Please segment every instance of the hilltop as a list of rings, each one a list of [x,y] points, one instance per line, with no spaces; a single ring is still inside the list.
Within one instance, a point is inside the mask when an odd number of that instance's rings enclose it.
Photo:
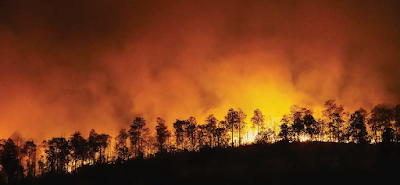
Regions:
[[[281,142],[273,145],[252,145],[235,148],[216,149],[207,148],[197,152],[188,152],[160,155],[147,159],[130,160],[122,164],[102,164],[83,167],[71,174],[47,174],[39,178],[31,180],[26,180],[25,184],[36,184],[40,185],[53,184],[72,184],[76,185],[103,184],[305,184],[335,184],[390,183],[400,166],[400,149],[399,145],[366,145],[327,143],[285,143]]]

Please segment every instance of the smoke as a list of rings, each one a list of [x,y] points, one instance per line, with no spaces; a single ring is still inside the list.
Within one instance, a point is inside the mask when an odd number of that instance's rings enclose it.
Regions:
[[[104,0],[88,1],[7,1],[0,1],[0,137],[8,137],[17,130],[24,136],[41,139],[56,136],[69,136],[74,130],[87,134],[91,128],[115,135],[120,128],[126,128],[136,116],[143,116],[151,129],[155,126],[155,119],[159,116],[165,118],[170,126],[175,119],[184,119],[195,115],[200,123],[207,114],[214,113],[220,120],[230,107],[239,107],[249,114],[258,107],[269,116],[278,118],[289,110],[289,106],[296,104],[316,108],[329,99],[337,99],[349,109],[369,108],[379,103],[399,103],[400,77],[399,64],[400,32],[399,11],[400,3],[396,1],[366,1],[360,2],[338,1],[250,1],[183,1],[179,2],[161,1],[108,1]]]

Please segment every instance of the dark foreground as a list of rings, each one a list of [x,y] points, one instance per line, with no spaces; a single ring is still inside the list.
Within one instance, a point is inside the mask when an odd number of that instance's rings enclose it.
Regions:
[[[280,143],[273,145],[254,145],[231,149],[206,149],[196,153],[182,153],[159,156],[151,159],[130,161],[123,164],[90,166],[82,168],[78,172],[68,175],[47,175],[40,178],[24,182],[24,184],[34,184],[43,185],[52,184],[85,185],[114,184],[118,185],[129,184],[300,184],[400,184],[400,145],[366,145],[323,143]]]

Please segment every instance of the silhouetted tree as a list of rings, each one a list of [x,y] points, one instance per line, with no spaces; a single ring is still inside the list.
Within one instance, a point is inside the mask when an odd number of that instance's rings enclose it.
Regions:
[[[205,127],[207,137],[208,139],[207,145],[212,147],[215,146],[215,141],[217,133],[216,132],[218,120],[217,119],[213,114],[208,115],[205,121],[206,123],[206,129]]]
[[[312,140],[316,134],[317,135],[319,132],[318,123],[315,119],[312,114],[308,113],[304,116],[303,120],[304,122],[305,132],[309,137]]]
[[[187,121],[177,119],[175,123],[173,125],[174,131],[176,142],[177,148],[182,150],[185,149],[184,144],[184,125],[188,124],[187,123]]]
[[[278,136],[282,139],[281,140],[285,141],[289,141],[290,130],[289,129],[289,119],[287,115],[284,115],[281,121],[283,123],[280,126],[280,132]]]
[[[318,119],[317,124],[317,125],[315,132],[316,136],[317,134],[317,139],[318,141],[322,141],[324,139],[325,133],[325,128],[326,128],[324,120],[320,119]]]
[[[365,121],[367,113],[365,109],[360,108],[360,109],[356,111],[352,114],[351,115],[349,122],[348,135],[349,133],[350,139],[351,139],[355,142],[360,143],[365,143],[367,139],[367,135],[368,135],[366,128]]]
[[[294,113],[292,129],[296,137],[295,137],[297,142],[298,141],[299,141],[301,133],[302,134],[304,130],[304,123],[300,112],[295,112],[297,113]]]
[[[156,153],[159,152],[159,148],[157,140],[156,135],[150,135],[149,131],[148,133],[147,131],[145,134],[145,140],[143,142],[143,148],[145,152],[144,153],[143,152],[144,156],[150,157],[148,156],[152,156]]]
[[[136,117],[133,122],[130,126],[130,128],[128,132],[129,134],[131,144],[132,148],[133,146],[134,156],[139,156],[143,154],[142,148],[143,142],[145,139],[143,136],[146,134],[144,133],[149,131],[148,128],[145,128],[146,122],[143,117]]]
[[[168,140],[171,135],[171,132],[170,132],[165,124],[165,120],[159,117],[157,119],[157,124],[155,128],[156,130],[156,137],[158,148],[158,152],[162,153],[166,152],[166,144]]]
[[[197,122],[195,118],[194,117],[190,117],[187,121],[184,128],[185,130],[186,136],[190,142],[191,148],[191,150],[194,150],[195,146],[196,136]]]
[[[247,116],[242,109],[239,109],[238,111],[239,119],[238,124],[236,125],[237,127],[239,139],[238,137],[239,145],[239,146],[241,145],[241,141],[243,132],[240,132],[244,129],[242,128],[245,128],[247,123],[246,124],[245,118],[246,120]]]
[[[9,184],[15,183],[16,181],[17,180],[23,177],[23,168],[18,157],[18,147],[14,142],[12,139],[8,139],[5,143],[2,148],[3,148],[0,158],[0,161],[2,166],[2,170],[6,175],[6,179]]]
[[[394,131],[393,129],[389,127],[385,127],[383,132],[382,135],[382,142],[385,143],[391,143],[394,137]]]
[[[343,128],[344,118],[347,114],[344,110],[344,109],[343,105],[338,104],[333,100],[329,100],[324,104],[325,108],[326,109],[322,112],[324,116],[328,119],[328,126],[330,131],[330,135],[331,141],[335,140],[335,139],[339,142],[341,142],[343,138]]]
[[[37,148],[36,144],[32,141],[29,141],[25,143],[24,148],[23,150],[27,157],[26,164],[27,172],[27,176],[30,177],[35,177],[36,173],[36,160]]]
[[[221,147],[223,142],[224,144],[226,140],[225,141],[226,131],[227,133],[226,126],[227,125],[226,121],[222,120],[223,121],[220,121],[216,129],[215,130],[215,135],[217,139],[217,146],[220,147]],[[229,140],[228,141],[229,143]]]
[[[41,155],[38,160],[38,169],[40,174],[43,174],[47,172],[47,170],[45,160],[45,156],[43,155]]]
[[[100,151],[99,136],[98,138],[99,134],[93,129],[92,129],[89,134],[88,143],[89,154],[92,165],[93,164],[96,162],[96,153]]]
[[[400,140],[400,104],[399,104],[393,107],[393,116],[392,114],[393,118],[395,131],[396,141],[399,142]]]
[[[10,137],[14,142],[17,147],[17,155],[18,153],[17,157],[19,161],[20,159],[20,163],[22,163],[21,158],[23,153],[21,151],[23,148],[24,143],[24,139],[21,134],[21,133],[17,131],[13,133]]]
[[[48,147],[45,152],[47,157],[47,162],[49,166],[51,172],[63,173],[67,172],[67,167],[69,162],[70,156],[70,147],[66,139],[62,137],[58,137],[60,138],[52,138],[52,139],[48,141]]]
[[[111,137],[107,134],[102,134],[98,135],[98,140],[97,138],[99,149],[99,162],[102,163],[107,162],[105,152],[110,142]]]
[[[227,129],[231,130],[231,136],[232,141],[231,143],[231,147],[234,147],[234,132],[235,126],[236,128],[240,121],[239,112],[231,108],[230,110],[229,108],[227,115],[225,116],[226,124],[227,122],[226,127]]]
[[[256,137],[255,140],[256,143],[261,144],[271,143],[275,142],[275,140],[276,136],[274,131],[270,129],[267,129],[269,130],[259,132]]]
[[[129,160],[129,150],[127,146],[128,133],[127,133],[126,129],[121,129],[119,133],[115,138],[115,151],[117,155],[118,159],[118,161],[122,161],[122,162],[127,160],[128,158]]]
[[[86,140],[86,139],[83,138],[80,132],[76,132],[72,134],[69,141],[69,144],[71,148],[71,155],[73,162],[75,171],[77,169],[79,162],[81,166],[82,165],[84,161],[88,156],[89,155],[88,144]]]
[[[206,141],[208,137],[207,136],[207,125],[198,125],[197,128],[198,128],[197,133],[198,144],[200,149],[204,147],[205,146],[209,146]]]
[[[254,114],[252,118],[251,119],[253,129],[257,128],[257,133],[261,132],[260,131],[260,126],[263,127],[264,123],[265,117],[262,112],[258,109],[256,109],[255,111],[254,109]]]
[[[379,137],[385,129],[386,128],[391,128],[391,122],[393,118],[393,114],[392,110],[389,106],[382,104],[375,106],[371,111],[371,116],[368,122],[368,124],[371,128],[373,137],[375,142],[379,142],[381,140]]]

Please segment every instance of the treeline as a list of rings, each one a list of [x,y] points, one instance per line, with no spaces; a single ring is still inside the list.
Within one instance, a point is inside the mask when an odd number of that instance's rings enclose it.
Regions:
[[[86,165],[91,165],[101,163],[123,163],[131,159],[149,157],[164,153],[174,153],[184,151],[197,151],[203,148],[226,147],[236,147],[244,144],[244,138],[249,135],[256,135],[253,143],[270,144],[280,141],[287,142],[309,142],[313,141],[346,143],[351,142],[363,144],[368,143],[383,143],[400,142],[400,105],[392,107],[384,104],[377,105],[369,112],[361,108],[351,113],[347,112],[342,105],[337,103],[333,100],[329,100],[324,105],[320,118],[315,118],[312,110],[299,106],[292,106],[289,114],[284,115],[280,122],[279,129],[275,129],[266,123],[265,115],[259,110],[254,111],[248,124],[246,120],[247,116],[241,109],[229,109],[225,117],[220,121],[212,114],[206,117],[203,124],[198,124],[195,118],[191,117],[186,120],[176,120],[173,124],[172,128],[168,128],[164,119],[157,118],[154,134],[150,134],[144,118],[136,117],[128,128],[120,130],[119,134],[114,138],[105,133],[98,133],[92,129],[86,139],[80,132],[73,133],[69,138],[57,137],[44,141],[40,145],[31,141],[25,141],[19,136],[1,140],[0,145],[1,181],[11,183],[17,182],[24,178],[33,178],[39,174],[54,173],[68,173]],[[245,143],[250,143],[248,138]]]

